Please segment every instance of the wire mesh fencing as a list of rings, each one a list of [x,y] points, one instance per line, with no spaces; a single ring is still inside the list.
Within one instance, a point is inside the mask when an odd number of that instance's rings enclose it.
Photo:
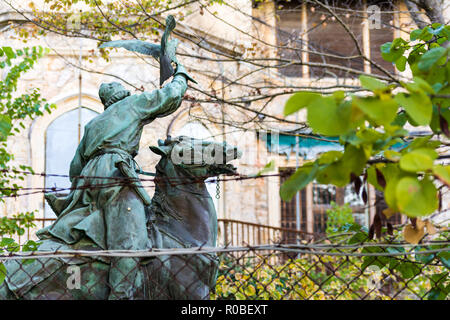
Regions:
[[[0,299],[49,299],[53,300],[76,299],[228,299],[250,300],[255,299],[289,299],[302,300],[325,299],[410,299],[414,300],[433,299],[448,299],[450,287],[449,273],[450,261],[449,238],[442,235],[415,245],[391,238],[384,241],[357,242],[361,235],[354,233],[332,243],[329,239],[320,242],[288,244],[272,244],[252,246],[214,247],[172,249],[154,249],[150,251],[99,251],[86,245],[73,249],[57,243],[41,245],[37,251],[20,251],[6,247],[0,255]]]

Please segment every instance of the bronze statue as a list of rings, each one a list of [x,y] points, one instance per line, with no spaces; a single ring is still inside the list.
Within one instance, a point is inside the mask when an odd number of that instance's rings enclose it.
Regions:
[[[146,210],[148,237],[154,248],[184,248],[216,245],[217,227],[217,219],[213,201],[206,188],[205,179],[216,175],[235,173],[236,168],[229,164],[223,163],[240,157],[241,153],[236,148],[223,143],[198,140],[187,137],[180,137],[158,142],[158,146],[150,148],[162,157],[156,168],[156,190],[150,206]],[[10,260],[5,263],[8,271],[6,281],[0,288],[0,299],[107,299],[110,295],[110,286],[108,276],[112,259],[97,256],[95,257],[55,258],[35,259],[31,264],[24,264],[19,260]],[[168,255],[141,259],[136,266],[136,276],[133,280],[133,296],[129,299],[208,299],[210,290],[214,285],[217,272],[218,260],[214,254],[197,254],[193,255]],[[68,244],[59,238],[45,238],[38,250],[45,251],[82,249],[87,250],[98,250],[99,246],[90,237],[83,237],[75,244]],[[173,152],[186,151],[194,148],[201,153],[220,150],[224,153],[224,157],[213,157],[212,161],[199,163],[194,161],[174,162]],[[74,265],[80,267],[81,283],[80,289],[68,289],[65,285],[69,276],[67,268]]]

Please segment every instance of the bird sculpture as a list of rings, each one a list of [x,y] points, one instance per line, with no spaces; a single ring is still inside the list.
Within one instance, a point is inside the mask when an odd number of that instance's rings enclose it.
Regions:
[[[160,64],[160,85],[161,85],[174,74],[174,70],[171,64],[172,61],[178,64],[176,57],[176,49],[178,45],[178,40],[176,39],[169,40],[170,33],[174,30],[176,23],[173,16],[169,15],[166,19],[166,27],[163,34],[160,45],[147,42],[135,39],[133,40],[122,40],[110,41],[102,44],[99,48],[116,47],[124,48],[130,51],[136,52],[154,57]]]

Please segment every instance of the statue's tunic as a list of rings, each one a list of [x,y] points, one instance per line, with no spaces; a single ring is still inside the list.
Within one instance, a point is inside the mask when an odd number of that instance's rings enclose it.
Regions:
[[[147,235],[145,212],[144,207],[150,203],[150,198],[141,185],[135,172],[136,166],[133,158],[137,155],[143,126],[156,118],[165,116],[175,111],[179,106],[187,87],[186,79],[183,73],[177,73],[171,82],[161,89],[129,96],[108,107],[103,113],[92,120],[85,127],[85,132],[70,166],[70,176],[72,183],[72,190],[67,197],[57,197],[52,194],[47,194],[46,199],[58,217],[54,224],[39,231],[38,235],[41,239],[55,237],[69,244],[77,243],[85,234],[103,249],[144,249],[152,247]],[[131,178],[132,182],[124,180],[123,178]]]

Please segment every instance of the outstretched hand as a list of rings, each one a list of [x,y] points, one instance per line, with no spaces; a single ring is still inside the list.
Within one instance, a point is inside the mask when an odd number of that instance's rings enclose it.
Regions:
[[[197,81],[196,81],[191,77],[189,75],[184,67],[184,66],[179,63],[176,63],[176,67],[175,69],[174,76],[178,74],[182,74],[186,78],[187,82],[189,80],[197,84]]]

